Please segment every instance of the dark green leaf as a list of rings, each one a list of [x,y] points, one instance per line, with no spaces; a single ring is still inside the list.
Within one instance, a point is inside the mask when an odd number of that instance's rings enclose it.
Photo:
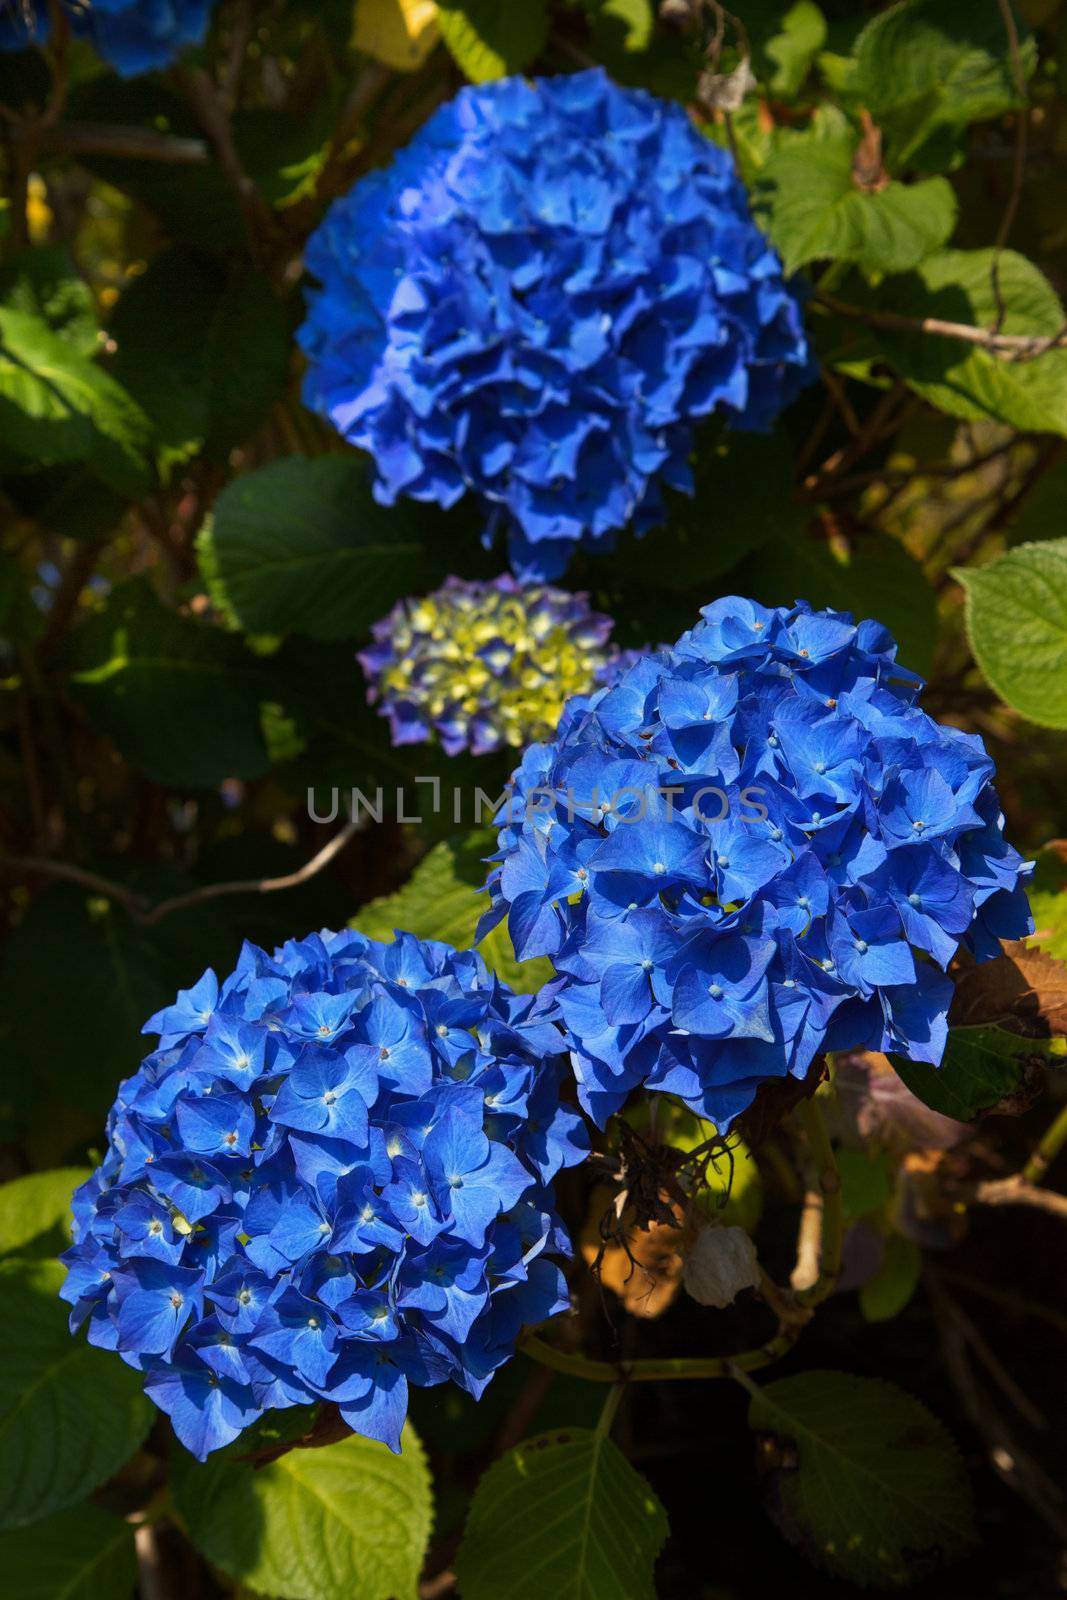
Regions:
[[[802,1546],[814,1562],[849,1582],[883,1588],[901,1587],[963,1553],[975,1540],[973,1517],[966,1478],[953,1442],[941,1424],[916,1399],[891,1384],[831,1371],[812,1371],[771,1383],[752,1396],[748,1425],[796,1451],[796,1458],[774,1472],[768,1487],[772,1513],[787,1538]]]
[[[223,454],[249,436],[263,421],[283,386],[288,358],[288,326],[284,311],[266,280],[252,269],[237,265],[222,273],[217,262],[190,250],[174,246],[154,258],[145,273],[131,282],[116,306],[110,330],[118,348],[114,372],[153,420],[160,445],[184,455],[207,444],[215,454]]]
[[[532,61],[543,48],[547,33],[547,13],[545,0],[522,0],[522,4],[501,4],[499,0],[439,0],[439,28],[446,45],[467,77],[475,82],[487,81],[518,72]]]
[[[895,1232],[886,1237],[884,1257],[878,1271],[861,1286],[859,1297],[861,1312],[867,1322],[881,1322],[890,1320],[899,1314],[911,1300],[919,1281],[922,1268],[922,1255],[920,1249],[912,1239]]]
[[[133,1526],[123,1519],[84,1504],[29,1527],[0,1533],[0,1570],[12,1600],[130,1600],[137,1576]]]
[[[260,1594],[298,1600],[417,1600],[418,1580],[430,1534],[432,1509],[430,1477],[421,1445],[409,1423],[402,1436],[402,1455],[393,1455],[384,1444],[355,1435],[324,1447],[294,1450],[255,1470],[235,1457],[248,1447],[243,1440],[200,1465],[182,1455],[174,1491],[193,1542],[216,1565]]]
[[[38,464],[89,460],[104,481],[119,491],[133,496],[145,491],[151,480],[146,459],[149,425],[142,411],[121,385],[34,314],[0,307],[0,436],[5,450]]]
[[[591,1430],[573,1429],[537,1436],[519,1445],[489,1469],[476,1490],[456,1564],[461,1600],[546,1600],[654,1600],[653,1566],[667,1534],[667,1517],[651,1486],[631,1466],[607,1436]]]
[[[1020,103],[1013,79],[1008,37],[999,0],[906,0],[871,19],[855,46],[856,65],[847,87],[883,129],[894,170],[921,163],[923,157],[946,148],[933,137],[942,131],[998,116]],[[1036,46],[1016,12],[1023,73],[1028,75],[1036,62]]]
[[[992,419],[1023,431],[1067,434],[1067,350],[1052,350],[1031,361],[1013,361],[998,357],[976,345],[930,334],[872,330],[883,357],[912,388],[939,409],[967,421]],[[998,310],[992,284],[992,250],[946,250],[927,258],[913,274],[886,280],[877,299],[880,306],[917,319],[933,318],[985,329],[997,325]],[[1001,332],[1041,337],[1061,332],[1067,319],[1057,295],[1037,267],[1014,251],[1004,251],[999,258],[999,284],[1007,311]]]
[[[112,1475],[141,1443],[151,1423],[153,1408],[142,1392],[142,1376],[109,1352],[92,1347],[68,1331],[68,1308],[57,1296],[66,1271],[57,1261],[13,1261],[0,1264],[0,1292],[4,1309],[0,1324],[0,1528],[14,1528],[30,1523],[72,1505]]]
[[[788,438],[782,429],[766,436],[735,433],[698,440],[694,496],[671,495],[666,524],[637,539],[624,534],[612,566],[612,578],[686,594],[691,600],[696,590],[699,604],[712,597],[698,592],[777,534],[783,536],[802,531],[804,513],[793,497],[793,456]],[[626,603],[640,606],[639,594]]]
[[[763,167],[758,191],[767,228],[790,273],[809,261],[825,259],[855,263],[871,273],[897,273],[909,270],[946,243],[956,223],[956,201],[948,181],[937,176],[912,184],[891,180],[884,189],[863,189],[852,178],[859,136],[837,111],[820,112],[810,132],[789,136]]]
[[[358,459],[291,457],[234,480],[219,498],[211,531],[200,538],[200,562],[213,593],[249,632],[299,632],[319,640],[355,638],[383,615],[400,594],[419,593],[439,574],[422,542],[420,511],[408,505],[386,509],[373,500],[365,467]]]
[[[1017,546],[984,568],[959,569],[954,573],[967,595],[967,629],[974,656],[986,679],[1003,701],[1040,726],[1067,729],[1067,538]]]
[[[28,1122],[40,1164],[59,1164],[85,1140],[102,1138],[104,1119],[120,1079],[130,1075],[152,1044],[140,1032],[146,1017],[173,1000],[178,988],[195,983],[208,964],[229,971],[241,942],[214,904],[175,913],[149,929],[136,924],[121,907],[82,889],[60,884],[39,895],[5,946],[0,967],[0,1052],[6,1065],[0,1097],[8,1113]],[[155,870],[132,879],[152,903],[195,886],[183,875]],[[41,975],[62,970],[64,1004],[57,1005],[55,985]],[[113,876],[113,865],[103,862],[100,869]]]
[[[894,1054],[889,1059],[906,1086],[930,1108],[963,1123],[991,1111],[1023,1090],[1029,1077],[1046,1056],[1042,1043],[994,1026],[952,1027],[941,1067],[908,1061]]]
[[[104,607],[71,636],[66,660],[71,690],[92,720],[113,739],[128,761],[156,781],[188,789],[214,786],[227,777],[256,777],[269,766],[260,720],[260,699],[265,697],[263,668],[236,637],[163,608],[144,579],[117,587]]]

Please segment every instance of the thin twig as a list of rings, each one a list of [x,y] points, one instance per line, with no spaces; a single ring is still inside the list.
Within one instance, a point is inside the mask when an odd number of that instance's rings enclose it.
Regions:
[[[153,129],[102,123],[62,122],[46,131],[41,142],[45,148],[73,156],[92,155],[183,165],[205,165],[209,159],[209,148],[204,140],[165,134]]]
[[[952,339],[977,346],[1002,359],[1015,362],[1034,360],[1052,350],[1067,347],[1067,326],[1052,335],[1027,335],[1005,334],[977,326],[930,317],[914,317],[891,311],[862,307],[840,300],[835,296],[819,292],[812,297],[815,302],[836,314],[887,330]]]
[[[1067,1196],[1043,1189],[1016,1176],[1004,1179],[985,1181],[975,1186],[969,1197],[973,1202],[988,1206],[1012,1205],[1027,1206],[1067,1220]]]
[[[236,145],[225,102],[204,69],[187,67],[180,63],[171,70],[214,148],[223,172],[242,209],[253,250],[259,254],[264,246],[277,241],[279,231],[274,215],[245,169]]]
[[[279,878],[230,881],[206,885],[150,907],[137,892],[90,871],[68,863],[33,857],[10,858],[0,866],[21,875],[41,874],[72,882],[101,894],[123,906],[133,920],[144,926],[152,926],[174,913],[217,898],[246,894],[262,894],[282,891],[301,886],[326,868],[344,849],[358,830],[359,824],[353,821],[347,824],[337,835],[299,870]]]

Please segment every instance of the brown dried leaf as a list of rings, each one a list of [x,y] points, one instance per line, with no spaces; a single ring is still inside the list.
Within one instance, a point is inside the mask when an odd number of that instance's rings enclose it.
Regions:
[[[599,1271],[600,1281],[617,1296],[629,1314],[646,1319],[658,1318],[675,1301],[681,1285],[683,1265],[681,1250],[683,1235],[681,1228],[653,1222],[646,1228],[631,1227],[626,1234],[626,1247],[610,1243],[603,1249]],[[579,1241],[582,1257],[591,1268],[602,1250],[600,1220],[613,1201],[615,1192],[606,1186],[593,1190],[586,1222]],[[677,1208],[678,1219],[681,1224],[681,1211]]]
[[[996,1024],[1029,1038],[1048,1038],[1067,1035],[1067,965],[1042,950],[1030,948],[1024,941],[1004,943],[1001,955],[989,962],[960,964],[955,968],[956,989],[949,1020],[951,1027]]]

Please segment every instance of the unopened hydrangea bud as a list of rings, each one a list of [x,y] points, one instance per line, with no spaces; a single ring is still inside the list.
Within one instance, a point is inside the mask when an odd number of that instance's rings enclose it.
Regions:
[[[540,585],[521,585],[505,575],[490,582],[469,582],[453,577],[427,598],[403,600],[372,629],[374,644],[358,656],[370,684],[368,697],[390,720],[394,745],[438,738],[448,755],[467,748],[476,754],[507,747],[518,749],[552,734],[568,698],[590,691],[611,658],[605,646],[613,620],[590,609],[586,596]]]
[[[757,1287],[760,1277],[756,1248],[750,1236],[744,1229],[734,1226],[721,1227],[712,1225],[701,1228],[686,1254],[683,1271],[683,1284],[688,1294],[700,1304],[721,1309],[728,1307],[742,1290]]]

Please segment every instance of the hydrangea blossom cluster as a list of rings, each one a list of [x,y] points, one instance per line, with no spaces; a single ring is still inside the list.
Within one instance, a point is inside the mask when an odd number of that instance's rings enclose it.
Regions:
[[[945,970],[960,948],[981,961],[1032,928],[1024,887],[1030,868],[1004,839],[991,762],[979,737],[936,724],[917,704],[922,681],[896,663],[896,645],[882,625],[800,603],[775,610],[732,596],[704,608],[698,626],[630,668],[611,686],[569,703],[555,740],[526,752],[504,815],[487,926],[506,915],[518,955],[549,954],[563,978],[559,1004],[568,1029],[581,1102],[601,1125],[637,1084],[676,1095],[722,1128],[750,1104],[761,1081],[805,1073],[818,1052],[862,1047],[937,1063],[943,1053],[953,981]]]
[[[352,1429],[398,1449],[409,1386],[453,1380],[476,1396],[513,1352],[519,1328],[565,1307],[563,1276],[547,1252],[569,1252],[565,1231],[553,1212],[549,1184],[560,1167],[580,1160],[588,1147],[585,1124],[559,1102],[558,1032],[540,999],[515,995],[490,975],[479,955],[401,933],[390,946],[344,931],[288,943],[273,955],[246,944],[235,971],[220,985],[211,971],[146,1024],[160,1044],[121,1088],[109,1119],[106,1159],[74,1196],[75,1244],[65,1255],[72,1330],[87,1322],[89,1342],[112,1349],[145,1374],[146,1393],[170,1416],[180,1440],[199,1457],[232,1440],[266,1409],[333,1400]]]
[[[641,91],[618,88],[600,69],[532,82],[516,77],[466,88],[429,120],[388,169],[370,174],[332,208],[305,253],[308,270],[321,281],[300,336],[311,362],[304,397],[349,440],[374,455],[377,497],[386,505],[405,495],[450,507],[470,489],[491,509],[488,539],[504,524],[514,572],[543,580],[558,577],[576,548],[611,550],[618,528],[648,529],[662,517],[661,484],[692,492],[689,458],[695,420],[719,410],[742,428],[764,429],[809,379],[810,362],[798,301],[785,285],[780,260],[753,222],[730,155],[695,131],[682,108]]]
[[[203,42],[214,0],[63,0],[74,36],[90,40],[100,55],[124,77],[135,76],[168,65],[185,46]],[[0,49],[17,50],[46,40],[51,29],[47,6],[35,0],[27,6],[17,0],[0,17]]]
[[[372,631],[374,644],[358,657],[370,683],[368,697],[389,718],[393,744],[400,745],[438,737],[448,755],[467,749],[479,754],[509,746],[519,748],[554,732],[568,697],[589,691],[609,660],[605,647],[613,620],[590,609],[587,596],[540,585],[520,585],[505,574],[488,583],[452,578],[427,598],[402,600]]]

